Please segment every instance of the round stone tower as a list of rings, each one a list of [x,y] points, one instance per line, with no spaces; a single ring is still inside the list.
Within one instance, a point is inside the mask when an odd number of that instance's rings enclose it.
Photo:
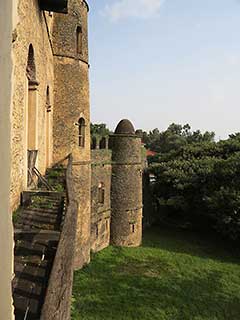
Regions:
[[[138,246],[141,244],[142,236],[142,176],[141,149],[141,139],[136,136],[134,128],[131,122],[127,119],[120,121],[114,133],[110,138],[110,144],[112,151],[112,170],[111,205],[111,244],[118,246]]]
[[[71,153],[73,157],[73,167],[72,171],[74,190],[75,193],[74,198],[78,205],[78,213],[76,241],[75,267],[80,268],[90,260],[90,220],[91,170],[90,139],[90,114],[89,91],[88,38],[88,6],[86,0],[68,0],[68,14],[54,14],[52,28],[52,39],[54,58],[54,76],[55,80],[54,95],[53,130],[54,152],[54,162],[58,163]]]

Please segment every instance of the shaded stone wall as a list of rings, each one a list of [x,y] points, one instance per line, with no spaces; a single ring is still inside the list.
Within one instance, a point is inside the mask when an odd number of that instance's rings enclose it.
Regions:
[[[86,263],[88,263],[90,258],[90,215],[91,173],[90,150],[90,119],[89,96],[88,34],[88,8],[85,1],[79,0],[69,0],[68,11],[68,15],[54,14],[53,31],[54,65],[55,84],[54,97],[55,106],[54,113],[53,140],[54,138],[54,164],[65,158],[68,154],[72,153],[73,157],[73,175],[75,198],[79,205],[78,210],[75,267],[80,268]],[[84,118],[84,145],[79,145],[79,119]],[[81,52],[77,52],[77,30],[79,26],[82,31],[82,48]]]
[[[46,12],[40,11],[38,4],[38,0],[19,0],[18,5],[18,23],[13,31],[12,39],[13,43],[13,52],[15,61],[14,76],[14,90],[12,116],[12,141],[11,145],[12,163],[11,202],[12,209],[15,209],[19,202],[20,198],[20,194],[27,186],[27,138],[28,134],[27,130],[28,116],[28,81],[26,72],[29,46],[32,44],[34,51],[34,56],[36,68],[36,79],[39,83],[36,93],[36,98],[38,107],[37,118],[37,122],[38,130],[37,134],[38,146],[38,154],[37,167],[44,174],[46,167],[46,118],[47,114],[46,107],[46,96],[47,86],[49,86],[49,92],[50,102],[53,106],[53,88],[54,84],[53,67],[53,54],[51,46],[50,30],[53,18]],[[50,137],[50,142],[49,151],[51,157],[52,141]],[[50,122],[50,131],[52,126],[52,113],[51,111]]]
[[[141,244],[142,236],[142,167],[141,144],[141,140],[133,135],[115,134],[110,137],[110,145],[112,149],[112,175],[111,198],[112,215],[111,218],[111,244],[121,246],[138,246]]]
[[[0,152],[0,169],[1,173],[0,196],[1,209],[0,212],[0,319],[13,319],[12,291],[11,284],[13,276],[13,230],[10,212],[10,181],[11,159],[10,149],[11,143],[11,115],[13,90],[13,69],[14,63],[11,44],[12,40],[12,31],[16,23],[16,3],[11,0],[7,1],[0,1],[0,46],[1,50],[0,59],[1,80],[0,93],[0,143],[1,147]]]
[[[111,159],[112,155],[111,151],[106,149],[100,150],[92,150],[91,154],[92,156],[92,167],[91,190],[91,249],[95,252],[101,250],[109,245],[110,237],[110,228],[111,206],[111,180],[112,170]],[[102,204],[101,194],[102,190],[99,186],[103,187],[104,193],[104,200]]]

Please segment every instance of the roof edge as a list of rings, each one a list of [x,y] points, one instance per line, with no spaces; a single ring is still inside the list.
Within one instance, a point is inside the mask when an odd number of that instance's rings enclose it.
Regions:
[[[83,0],[83,4],[84,2],[87,8],[88,13],[90,9],[89,6],[88,2],[85,0]]]

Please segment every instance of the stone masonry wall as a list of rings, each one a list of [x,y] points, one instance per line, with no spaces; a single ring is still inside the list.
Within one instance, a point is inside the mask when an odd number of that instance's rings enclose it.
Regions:
[[[49,86],[50,102],[53,106],[53,89],[54,85],[53,66],[53,55],[49,35],[47,31],[51,29],[52,17],[48,16],[50,14],[39,10],[38,0],[19,0],[18,7],[18,11],[19,21],[13,33],[13,52],[15,61],[14,78],[14,89],[12,119],[12,142],[11,146],[12,162],[11,197],[11,208],[14,209],[18,206],[20,198],[20,193],[27,187],[27,124],[28,102],[28,82],[26,73],[29,45],[32,44],[34,49],[34,55],[36,67],[36,78],[39,83],[37,94],[38,104],[38,115],[37,119],[38,123],[38,156],[37,167],[44,174],[46,167],[46,111],[46,96],[47,86]],[[52,141],[49,146],[51,150]],[[50,121],[52,127],[52,118]]]
[[[90,218],[91,172],[90,145],[90,117],[89,94],[89,76],[88,53],[88,8],[84,0],[68,0],[68,15],[55,14],[52,33],[54,54],[54,69],[55,81],[54,100],[55,104],[54,115],[53,138],[54,142],[54,164],[62,160],[71,153],[73,156],[73,174],[75,199],[78,203],[78,211],[75,262],[75,269],[80,268],[90,260]],[[84,130],[84,145],[79,145],[79,121],[82,117],[85,123]],[[77,52],[77,30],[80,27],[82,31],[82,52]]]
[[[10,148],[11,142],[11,115],[13,88],[12,84],[13,78],[13,68],[14,62],[12,54],[11,40],[13,28],[15,27],[17,15],[16,14],[16,1],[9,0],[7,1],[0,1],[0,46],[1,50],[0,59],[1,80],[0,93],[0,143],[1,147],[0,152],[0,169],[1,173],[0,196],[1,209],[0,228],[0,319],[6,319],[10,320],[14,319],[13,314],[12,289],[11,282],[13,275],[13,229],[12,220],[10,214],[10,182],[11,160]]]
[[[143,206],[142,201],[142,168],[141,140],[135,136],[131,135],[125,135],[115,134],[110,137],[110,143],[112,150],[112,174],[111,197],[112,216],[111,217],[111,244],[121,246],[140,246],[142,239],[142,210]]]
[[[103,249],[109,245],[110,237],[110,227],[111,205],[111,177],[112,173],[111,158],[112,155],[110,150],[103,149],[101,150],[92,150],[92,166],[91,189],[91,247],[92,251],[96,252]],[[100,184],[104,189],[104,202],[99,201],[99,192],[101,192],[101,188],[99,191]]]

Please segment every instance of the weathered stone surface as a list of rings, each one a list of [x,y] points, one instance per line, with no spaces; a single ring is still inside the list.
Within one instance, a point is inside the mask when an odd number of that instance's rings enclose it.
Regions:
[[[90,249],[96,252],[108,246],[110,242],[114,245],[123,246],[137,246],[141,244],[142,234],[142,174],[143,166],[141,154],[141,140],[134,135],[134,128],[128,120],[121,121],[109,144],[113,150],[108,150],[108,139],[103,143],[99,140],[94,151],[90,150],[89,68],[88,61],[88,6],[84,0],[69,0],[68,14],[50,14],[39,9],[38,0],[19,0],[19,22],[13,34],[13,51],[16,64],[14,72],[14,89],[12,119],[12,165],[11,204],[13,209],[18,205],[21,193],[27,186],[27,149],[39,150],[36,166],[43,175],[48,166],[59,164],[65,166],[70,155],[72,168],[71,173],[71,196],[57,251],[47,295],[41,319],[70,319],[70,299],[73,276],[73,268],[78,269],[90,262]],[[47,222],[49,229],[54,229],[57,223],[60,229],[58,216],[52,213],[57,207],[50,192],[40,194],[52,203],[50,208],[32,208],[23,214],[20,223],[29,235],[32,229],[43,229]],[[29,191],[23,195],[24,202],[28,203],[33,193]],[[57,174],[57,180],[64,180]]]
[[[118,132],[110,137],[110,143],[112,150],[112,158],[113,162],[112,167],[111,198],[111,206],[112,210],[111,215],[111,244],[119,246],[140,246],[142,239],[142,169],[141,140],[133,134],[122,134],[120,129],[118,134]],[[128,125],[129,129],[132,126]]]
[[[73,157],[73,176],[75,200],[78,202],[76,243],[75,268],[80,268],[90,260],[90,192],[91,185],[90,142],[90,122],[89,89],[88,42],[88,28],[87,19],[88,7],[84,1],[72,0],[69,3],[68,14],[64,15],[58,14],[54,15],[53,32],[54,64],[54,73],[55,77],[54,92],[54,123],[53,128],[54,150],[54,162],[59,162],[71,153]],[[84,132],[84,146],[79,146],[79,119],[83,118],[85,123]],[[78,54],[76,36],[78,27],[81,27],[82,33],[82,52]]]
[[[51,38],[48,32],[51,30],[52,20],[48,13],[39,10],[38,0],[19,0],[18,7],[18,23],[15,32],[17,36],[13,44],[13,52],[15,64],[14,75],[14,90],[12,116],[12,142],[11,146],[12,164],[11,191],[11,206],[13,210],[18,206],[20,199],[20,193],[26,188],[27,182],[27,166],[28,114],[28,82],[26,70],[27,66],[29,46],[32,44],[34,51],[34,57],[36,68],[36,80],[40,83],[37,87],[37,97],[38,113],[37,122],[38,130],[37,134],[38,142],[38,155],[37,166],[40,172],[44,173],[46,168],[46,121],[47,117],[46,104],[46,95],[48,85],[49,87],[49,95],[50,103],[53,104],[54,69],[53,60],[53,54],[51,46]],[[52,143],[51,131],[50,134],[49,152],[51,156]],[[50,112],[50,127],[52,127],[52,112]]]
[[[91,249],[95,252],[101,250],[109,245],[110,237],[110,228],[111,206],[111,185],[112,165],[111,158],[112,154],[110,150],[102,149],[100,150],[92,150],[91,154],[92,162],[91,190]],[[100,183],[104,189],[104,203],[99,203],[99,187]]]

